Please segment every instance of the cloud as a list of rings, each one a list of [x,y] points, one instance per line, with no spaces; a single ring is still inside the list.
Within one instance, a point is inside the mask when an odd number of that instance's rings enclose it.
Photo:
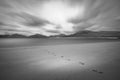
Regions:
[[[54,0],[0,0],[0,34],[1,34],[8,31],[10,33],[20,33],[25,35],[32,34],[41,34],[49,36],[49,35],[68,34],[73,33],[84,30],[100,31],[107,30],[115,30],[113,31],[119,30],[120,32],[120,0],[56,0],[57,2]],[[70,12],[75,10],[72,9],[81,9],[80,6],[84,7],[83,15],[82,16],[80,12],[77,17],[72,18],[68,19],[68,21],[69,22],[63,21],[67,19],[63,19],[72,15],[73,17],[73,13]],[[43,8],[43,5],[47,5],[49,8]],[[51,7],[53,9],[53,13],[52,13],[48,13],[51,12]],[[57,23],[62,23],[62,25],[61,25]],[[58,6],[58,8],[53,8],[53,7],[57,7]],[[65,14],[64,16],[64,11],[66,11]],[[55,5],[56,4],[55,3],[59,4],[59,5]],[[53,4],[54,4],[53,6],[50,5]],[[75,8],[79,6],[79,8]],[[51,2],[50,3],[50,4],[47,3]],[[63,7],[60,6],[63,5]],[[58,14],[53,14],[56,13]],[[63,13],[62,11],[63,9]],[[62,17],[61,15],[62,13]]]
[[[34,27],[40,27],[45,25],[46,24],[50,24],[50,22],[39,18],[37,16],[25,13],[20,13],[22,14],[17,14],[16,16],[24,20],[21,20],[20,24],[27,26]]]
[[[0,26],[3,26],[5,24],[2,22],[0,22]]]

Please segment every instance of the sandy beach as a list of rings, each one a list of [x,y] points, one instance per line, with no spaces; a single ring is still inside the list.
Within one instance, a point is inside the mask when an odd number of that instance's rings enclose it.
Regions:
[[[85,40],[81,42],[77,40],[72,40],[72,43],[66,40],[61,40],[61,42],[56,40],[46,40],[48,41],[42,40],[31,40],[23,39],[16,42],[12,40],[11,41],[9,40],[5,42],[5,40],[1,41],[1,43],[5,43],[7,44],[2,44],[0,48],[0,76],[1,80],[116,80],[120,79],[119,75],[120,71],[120,63],[119,65],[120,59],[120,53],[119,55],[120,49],[120,41],[93,41]]]

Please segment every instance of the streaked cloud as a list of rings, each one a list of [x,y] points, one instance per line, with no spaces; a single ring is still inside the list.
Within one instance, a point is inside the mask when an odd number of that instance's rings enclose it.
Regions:
[[[2,34],[6,32],[13,33],[17,33],[27,35],[38,34],[42,34],[47,36],[52,35],[67,34],[74,33],[80,31],[86,30],[99,31],[106,30],[110,31],[112,30],[116,31],[117,29],[119,32],[120,28],[120,10],[119,12],[120,6],[120,1],[118,0],[0,0],[0,34]]]

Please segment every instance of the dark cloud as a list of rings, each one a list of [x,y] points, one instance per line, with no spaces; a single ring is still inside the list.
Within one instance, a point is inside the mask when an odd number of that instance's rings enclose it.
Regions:
[[[0,8],[9,8],[10,6],[7,1],[8,0],[0,0]]]
[[[35,16],[29,14],[23,13],[19,15],[18,16],[24,19],[24,21],[20,23],[26,26],[35,27],[40,27],[46,25],[44,24],[49,24],[51,23],[47,21],[39,18]]]
[[[61,33],[59,31],[55,30],[46,30],[47,32],[54,33]]]
[[[5,24],[2,22],[0,22],[0,26],[3,26]]]
[[[74,28],[76,32],[85,30],[95,25],[95,24],[90,23],[85,21],[84,23],[84,21],[82,22],[77,24]]]
[[[119,11],[120,7],[120,0],[83,0],[83,3],[85,3],[86,7],[85,13],[83,18],[81,19],[82,18],[74,19],[73,19],[69,21],[75,24],[84,23],[86,24],[76,27],[77,29],[82,30],[88,29],[88,27],[92,27],[97,25],[98,26],[96,29],[98,28],[99,31],[99,29],[102,30],[107,29],[110,30],[114,30],[118,29],[120,30],[119,26],[120,28],[120,24],[118,19],[117,21],[116,18],[120,18],[120,9]],[[80,2],[79,0],[75,0],[76,2]],[[104,28],[106,27],[106,29]]]

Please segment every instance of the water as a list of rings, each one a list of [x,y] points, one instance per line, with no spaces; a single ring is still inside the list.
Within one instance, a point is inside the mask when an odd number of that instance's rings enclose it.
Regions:
[[[1,80],[119,80],[120,68],[120,41],[116,40],[105,40],[79,39],[1,39],[0,42],[0,76]]]

